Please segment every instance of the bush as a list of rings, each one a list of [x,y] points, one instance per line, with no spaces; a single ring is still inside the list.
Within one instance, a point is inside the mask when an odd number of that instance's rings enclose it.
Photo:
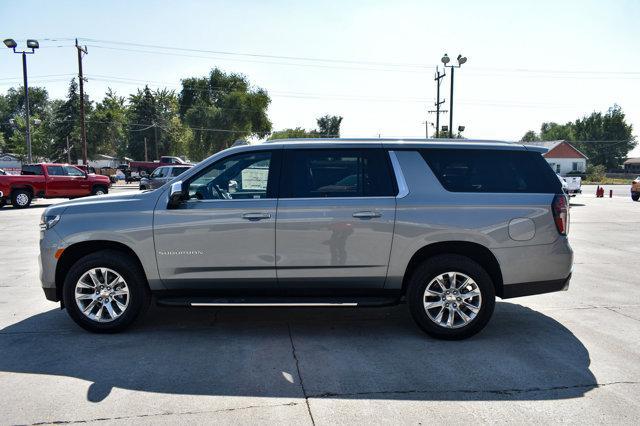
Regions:
[[[587,169],[587,180],[593,182],[602,182],[605,178],[605,174],[606,170],[604,165],[598,165],[594,166],[588,166]]]

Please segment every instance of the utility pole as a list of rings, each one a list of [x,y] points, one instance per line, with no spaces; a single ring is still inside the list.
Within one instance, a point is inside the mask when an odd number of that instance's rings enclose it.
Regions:
[[[69,138],[67,135],[66,140],[67,158],[67,163],[71,164],[70,148],[69,143]]]
[[[155,151],[156,159],[159,160],[160,160],[158,147],[158,140],[157,129],[157,125],[158,124],[154,123],[154,129],[155,147]]]
[[[440,90],[441,80],[446,76],[446,72],[440,73],[437,66],[436,75],[434,79],[437,85],[437,97],[435,105],[436,107],[436,137],[439,137],[440,127],[439,120],[441,112],[443,113],[447,111],[440,110],[440,105],[446,101],[440,99]]]
[[[78,64],[78,68],[79,72],[78,76],[79,80],[80,102],[80,115],[81,137],[83,145],[83,164],[86,165],[88,164],[87,159],[87,144],[85,122],[84,94],[83,84],[84,82],[82,66],[82,53],[87,54],[88,52],[86,45],[83,47],[78,44],[78,40],[76,38],[75,43],[75,47],[77,48]]]
[[[148,162],[147,143],[147,139],[145,135],[144,140],[144,150],[145,162]]]
[[[449,119],[449,137],[453,139],[453,104],[454,82],[454,74],[455,68],[460,68],[463,64],[467,62],[467,58],[460,55],[457,56],[458,65],[449,65],[450,59],[446,53],[445,53],[441,60],[445,68],[451,68],[451,75],[450,96]]]

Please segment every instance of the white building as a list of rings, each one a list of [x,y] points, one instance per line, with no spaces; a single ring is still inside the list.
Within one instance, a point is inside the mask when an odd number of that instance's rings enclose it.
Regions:
[[[526,145],[532,145],[546,147],[549,151],[543,155],[554,171],[564,177],[568,173],[573,172],[586,173],[586,163],[589,158],[568,142],[561,140],[555,141],[522,142]]]

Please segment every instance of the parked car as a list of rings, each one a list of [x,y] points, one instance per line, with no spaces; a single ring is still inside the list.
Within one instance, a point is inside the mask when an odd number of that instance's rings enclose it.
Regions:
[[[170,180],[180,175],[193,166],[189,165],[175,165],[173,166],[166,166],[160,167],[154,170],[149,177],[140,178],[139,190],[156,189],[160,187]]]
[[[42,214],[40,252],[41,281],[47,300],[59,301],[78,325],[93,332],[116,332],[124,329],[143,313],[153,294],[159,305],[193,307],[250,306],[388,306],[405,301],[418,326],[436,338],[461,339],[479,332],[491,318],[496,296],[504,299],[568,289],[574,256],[568,240],[569,203],[556,176],[542,156],[544,148],[493,142],[358,140],[319,139],[282,141],[233,147],[216,154],[180,175],[159,190],[110,196],[108,203],[100,199],[75,200],[48,207]]]
[[[639,201],[640,199],[640,176],[636,177],[632,182],[631,185],[631,197],[633,201]]]
[[[92,195],[101,195],[107,193],[111,185],[109,177],[86,173],[75,166],[67,164],[53,164],[43,163],[39,164],[23,165],[20,175],[6,175],[0,176],[0,207],[9,201],[15,208],[25,208],[29,206],[33,198],[74,198]]]

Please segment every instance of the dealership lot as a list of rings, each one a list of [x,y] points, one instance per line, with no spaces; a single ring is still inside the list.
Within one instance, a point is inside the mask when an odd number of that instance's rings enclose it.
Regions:
[[[628,195],[597,199],[587,191],[573,200],[570,237],[575,253],[574,275],[568,292],[498,302],[493,320],[481,334],[462,342],[439,342],[418,331],[404,306],[381,309],[258,309],[240,308],[193,310],[151,308],[143,323],[120,335],[92,335],[81,330],[53,303],[46,301],[39,286],[37,263],[38,221],[44,207],[59,200],[39,200],[28,210],[0,209],[0,424],[68,422],[149,423],[377,423],[561,422],[580,423],[606,422],[637,423],[640,404],[640,282],[637,265],[640,254],[640,203],[633,203]]]

